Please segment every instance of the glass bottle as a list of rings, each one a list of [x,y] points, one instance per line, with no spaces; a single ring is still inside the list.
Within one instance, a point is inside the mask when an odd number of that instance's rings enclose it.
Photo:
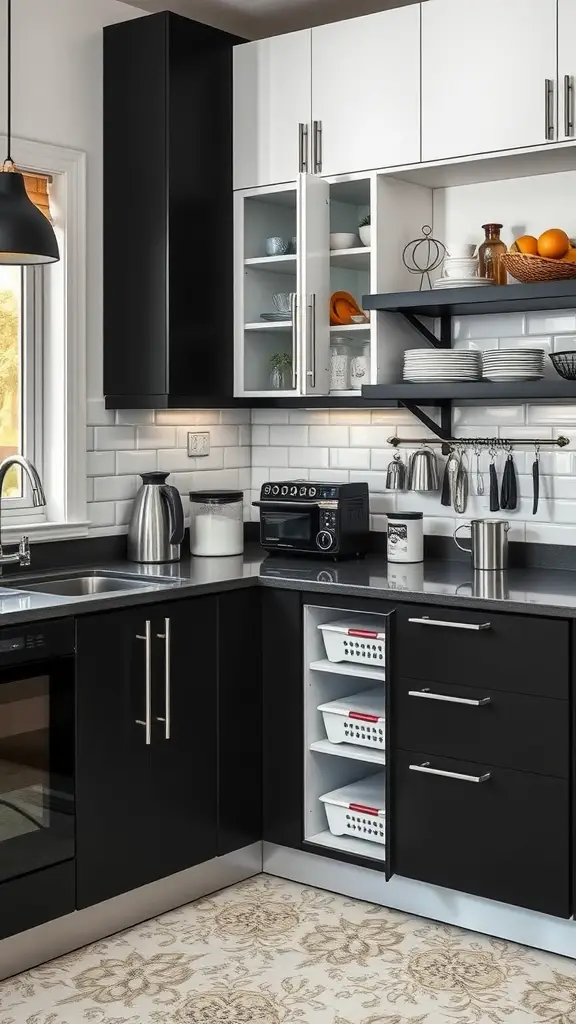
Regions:
[[[486,224],[481,226],[485,232],[485,239],[478,249],[479,261],[479,276],[493,281],[495,285],[507,285],[507,272],[501,261],[501,256],[507,252],[507,246],[500,238],[500,231],[503,225],[499,224]]]

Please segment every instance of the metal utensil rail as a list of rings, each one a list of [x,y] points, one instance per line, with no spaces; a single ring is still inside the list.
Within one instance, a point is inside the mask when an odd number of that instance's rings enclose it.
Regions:
[[[570,444],[570,438],[561,435],[557,438],[528,438],[510,439],[490,437],[486,438],[454,438],[446,439],[429,437],[425,438],[403,438],[395,436],[388,438],[388,443],[395,447],[404,444],[411,446],[443,445],[454,448],[487,448],[508,449],[525,446],[531,447],[556,446],[562,448]]]

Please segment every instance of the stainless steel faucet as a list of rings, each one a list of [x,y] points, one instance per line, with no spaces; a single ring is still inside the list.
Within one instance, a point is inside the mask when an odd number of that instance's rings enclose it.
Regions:
[[[13,465],[18,465],[27,475],[31,485],[33,505],[37,507],[46,506],[46,497],[40,477],[36,468],[30,461],[19,455],[12,455],[4,459],[0,464],[0,518],[1,516],[1,505],[4,482],[7,473]],[[18,551],[8,555],[4,555],[1,537],[1,520],[0,523],[0,567],[4,564],[18,563],[25,567],[31,564],[29,539],[26,535],[21,538]]]

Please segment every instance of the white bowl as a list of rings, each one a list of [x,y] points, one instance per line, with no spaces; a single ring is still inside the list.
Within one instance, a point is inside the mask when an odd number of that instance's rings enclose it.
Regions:
[[[467,258],[474,256],[476,249],[476,243],[469,243],[453,242],[447,244],[446,248],[450,257],[455,258]]]
[[[354,233],[339,232],[330,234],[330,246],[331,250],[335,250],[346,249],[356,247],[358,240],[358,236]]]

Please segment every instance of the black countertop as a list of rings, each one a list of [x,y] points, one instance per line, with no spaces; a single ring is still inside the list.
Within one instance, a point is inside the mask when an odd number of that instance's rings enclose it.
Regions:
[[[160,566],[144,566],[128,562],[91,563],[89,568],[130,574],[150,581],[144,590],[80,597],[57,597],[18,589],[53,573],[36,574],[32,568],[25,574],[8,577],[0,587],[0,625],[98,612],[259,585],[347,596],[383,598],[387,600],[437,604],[454,607],[495,608],[504,611],[566,618],[576,616],[576,571],[536,569],[512,569],[505,572],[474,572],[467,561],[430,561],[411,565],[389,564],[381,555],[337,563],[300,558],[269,556],[257,545],[248,545],[243,556],[224,558],[184,558],[178,563]]]

